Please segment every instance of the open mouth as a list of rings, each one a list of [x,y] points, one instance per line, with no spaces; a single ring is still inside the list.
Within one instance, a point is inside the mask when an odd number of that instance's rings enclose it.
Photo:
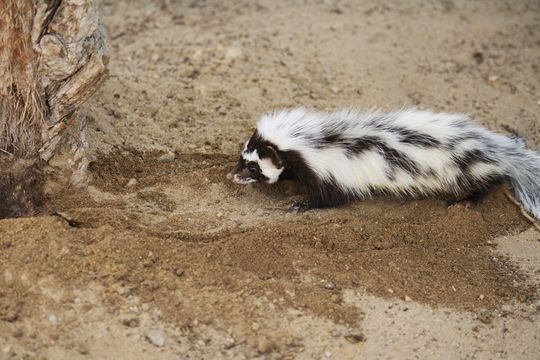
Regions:
[[[248,177],[247,178],[241,177],[237,174],[228,174],[227,177],[228,178],[232,180],[234,182],[238,184],[247,184],[251,183],[256,182],[256,180],[252,178]]]

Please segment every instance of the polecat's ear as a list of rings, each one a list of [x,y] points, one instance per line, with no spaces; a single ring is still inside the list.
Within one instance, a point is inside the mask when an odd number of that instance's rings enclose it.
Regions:
[[[281,158],[278,153],[274,147],[269,145],[265,148],[268,150],[269,156],[274,164],[278,169],[283,167],[283,162]]]

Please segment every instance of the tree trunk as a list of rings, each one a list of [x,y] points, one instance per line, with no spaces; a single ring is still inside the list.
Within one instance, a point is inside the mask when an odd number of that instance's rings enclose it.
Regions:
[[[104,31],[99,18],[96,5],[94,0],[0,0],[0,150],[21,157],[34,157],[38,155],[47,161],[52,157],[65,131],[77,117],[77,108],[96,90],[106,73],[107,58]]]

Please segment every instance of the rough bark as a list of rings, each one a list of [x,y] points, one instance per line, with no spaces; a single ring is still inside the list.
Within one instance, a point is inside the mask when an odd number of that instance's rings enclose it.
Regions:
[[[94,0],[0,0],[0,149],[21,157],[31,157],[37,155],[47,161],[52,157],[65,131],[77,118],[77,108],[96,90],[106,73],[107,58],[105,37]]]

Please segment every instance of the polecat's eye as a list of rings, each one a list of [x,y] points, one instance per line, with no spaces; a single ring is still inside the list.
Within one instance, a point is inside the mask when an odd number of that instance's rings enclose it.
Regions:
[[[247,167],[249,172],[253,174],[258,172],[258,168],[256,164],[254,163],[249,163]]]

